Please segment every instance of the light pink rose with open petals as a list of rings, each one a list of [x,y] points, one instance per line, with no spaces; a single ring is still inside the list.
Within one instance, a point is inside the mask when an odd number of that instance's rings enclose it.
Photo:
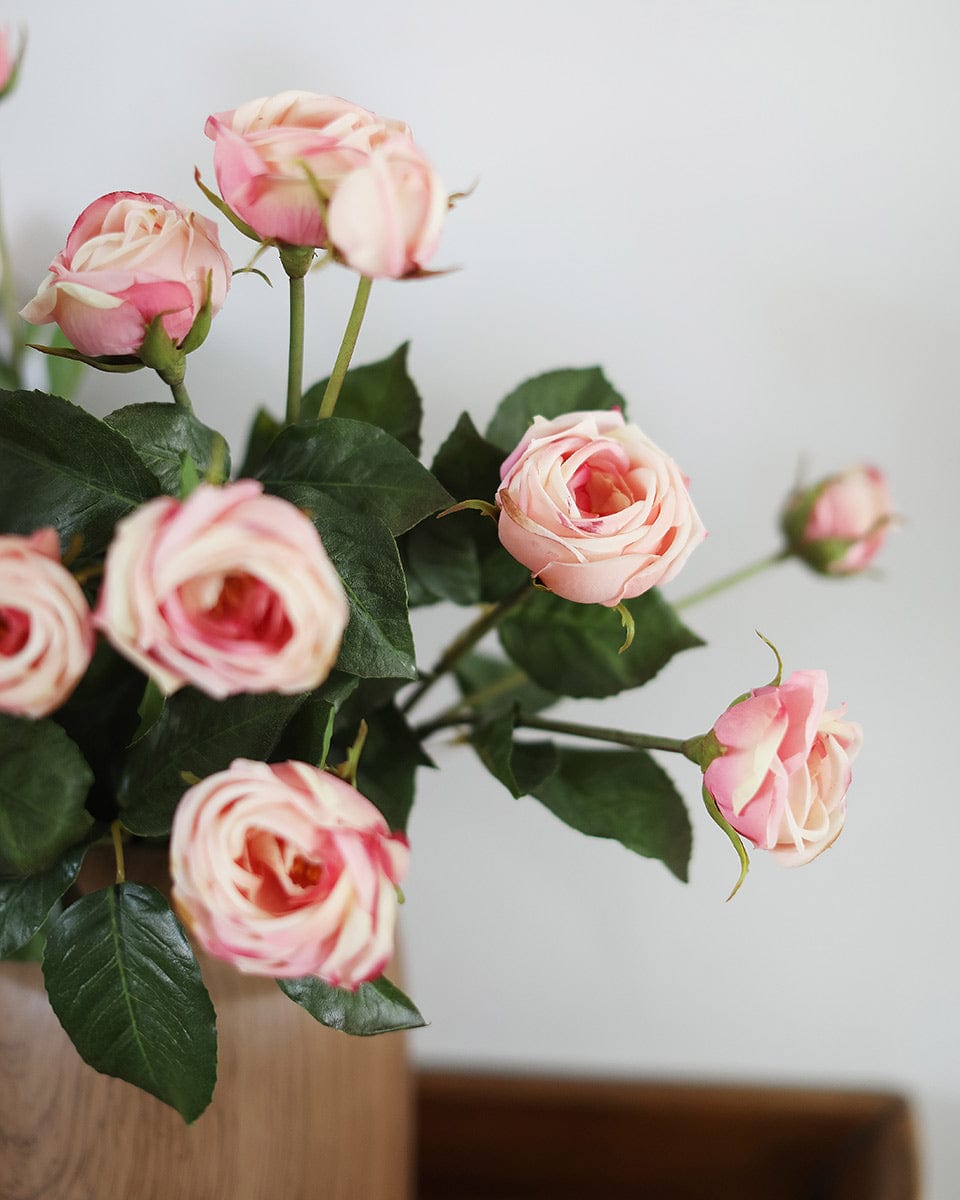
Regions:
[[[245,972],[276,977],[317,976],[332,985],[352,990],[381,973],[392,956],[398,904],[397,887],[408,872],[409,848],[405,835],[392,832],[374,804],[341,778],[300,761],[268,765],[240,759],[186,791],[177,808],[171,833],[170,856],[174,903],[183,920],[208,952]]]
[[[688,493],[687,482],[674,461],[659,449],[634,425],[626,424],[619,410],[569,413],[551,420],[536,416],[531,428],[501,467],[499,535],[504,547],[551,591],[569,600],[613,606],[674,578],[706,533]]]
[[[23,318],[35,324],[56,322],[76,349],[89,356],[138,355],[149,323],[162,314],[162,326],[175,345],[184,341],[205,301],[209,279],[211,311],[215,315],[222,306],[231,278],[231,262],[220,246],[216,226],[206,218],[161,197],[148,193],[116,192],[97,199],[81,213],[69,235],[65,249],[55,258],[35,297],[20,311]]]
[[[791,551],[822,573],[838,575],[853,574],[865,569],[881,549],[894,518],[888,483],[884,475],[877,467],[866,464],[850,468],[807,489],[799,489],[789,499],[781,520]]]
[[[61,562],[59,540],[55,529],[45,528],[28,537],[0,534],[0,711],[39,719],[63,705],[86,670],[93,653],[95,641],[91,613],[79,584]]]
[[[705,786],[729,824],[760,849],[771,850],[783,865],[794,866],[809,862],[834,842],[842,830],[846,812],[846,794],[851,781],[850,765],[860,749],[863,734],[859,725],[842,719],[845,709],[826,710],[828,683],[824,670],[796,671],[783,684],[758,688],[719,717],[712,730],[724,753],[710,761],[704,775]]]
[[[348,265],[367,277],[401,278],[422,269],[436,249],[448,205],[448,197],[441,181],[418,148],[407,137],[393,136],[372,150],[366,163],[354,169],[338,185],[329,204],[327,223],[330,241]]]
[[[335,661],[349,614],[343,587],[311,521],[288,501],[263,493],[260,482],[246,480],[220,487],[202,484],[183,502],[167,496],[149,501],[120,522],[108,551],[95,622],[117,649],[156,681],[166,695],[189,683],[217,699],[241,692],[299,693],[313,689],[326,678]]]
[[[371,150],[393,135],[410,138],[406,124],[382,117],[340,98],[301,91],[291,91],[251,101],[232,111],[210,116],[204,131],[214,142],[214,167],[220,192],[228,207],[263,239],[274,239],[288,245],[322,247],[328,242],[323,207],[343,178],[367,162]]]

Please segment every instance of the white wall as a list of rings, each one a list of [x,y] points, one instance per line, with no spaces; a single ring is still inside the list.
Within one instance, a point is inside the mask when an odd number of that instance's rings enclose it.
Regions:
[[[8,11],[31,25],[21,91],[0,108],[0,185],[27,297],[82,206],[108,189],[150,190],[197,203],[192,166],[213,180],[205,115],[289,86],[337,93],[409,121],[452,187],[481,184],[451,218],[439,262],[464,268],[437,282],[377,285],[359,354],[369,360],[412,337],[412,366],[429,407],[428,440],[434,446],[463,407],[482,421],[515,382],[549,367],[600,362],[630,402],[633,417],[683,464],[712,535],[674,589],[678,594],[775,545],[774,512],[803,454],[814,476],[867,457],[887,466],[905,523],[884,554],[885,581],[821,582],[792,564],[691,616],[711,645],[681,657],[654,686],[609,704],[570,705],[569,716],[682,736],[705,729],[732,695],[769,677],[770,661],[753,628],[777,640],[790,668],[827,666],[833,693],[867,729],[843,839],[822,861],[790,874],[757,857],[744,892],[725,906],[736,863],[700,808],[694,769],[669,763],[691,804],[697,835],[690,886],[617,846],[579,838],[531,801],[512,802],[461,750],[441,749],[444,772],[426,777],[412,827],[415,864],[404,915],[410,990],[434,1023],[412,1040],[419,1059],[671,1076],[823,1081],[905,1088],[920,1101],[930,1197],[948,1200],[960,1184],[956,847],[960,838],[956,783],[957,418],[960,172],[956,153],[960,11],[951,0],[611,0],[453,4],[439,0],[305,6],[298,0],[147,6],[22,0]],[[207,346],[191,362],[191,391],[204,416],[235,434],[256,402],[282,396],[285,295],[242,276]],[[308,379],[327,372],[354,284],[345,272],[310,283]],[[90,379],[84,399],[101,411],[162,392],[147,377]],[[420,639],[426,658],[452,622],[430,617]],[[239,262],[248,250],[233,232],[224,235]]]

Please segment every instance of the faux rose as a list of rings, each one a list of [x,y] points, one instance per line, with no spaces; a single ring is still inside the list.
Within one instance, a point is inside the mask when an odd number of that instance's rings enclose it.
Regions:
[[[372,149],[393,135],[409,138],[409,130],[404,123],[384,118],[340,98],[300,91],[288,91],[275,96],[251,101],[232,111],[210,116],[204,131],[214,142],[214,167],[220,192],[227,206],[263,240],[272,239],[288,245],[322,247],[328,242],[323,206],[343,178],[366,162]]]
[[[300,510],[281,498],[264,494],[260,482],[245,480],[222,487],[200,484],[184,502],[165,496],[148,502],[119,523],[106,557],[104,578],[94,621],[121,653],[152,677],[167,695],[188,683],[219,699],[240,692],[298,693],[313,689],[326,678],[337,656],[349,613],[343,588],[312,523]]]
[[[215,314],[222,306],[230,281],[231,263],[219,243],[216,226],[205,217],[150,193],[114,192],[95,201],[84,210],[70,232],[65,249],[51,263],[48,276],[20,315],[34,324],[56,322],[76,349],[88,356],[138,355],[149,324],[160,315],[163,329],[176,346],[186,338],[205,303],[209,284],[210,313]]]
[[[893,519],[892,504],[887,482],[882,472],[874,466],[862,464],[830,477],[811,488],[797,490],[789,499],[782,518],[782,524],[790,551],[821,573],[841,575],[857,573],[867,567],[882,547]]]
[[[571,413],[549,420],[536,416],[531,428],[501,467],[499,534],[503,546],[553,593],[573,601],[614,606],[673,579],[706,534],[678,466],[634,425],[626,424],[619,410]]]
[[[14,40],[8,25],[0,26],[0,100],[12,91],[16,85],[20,67],[25,49],[25,36],[21,35],[19,42],[19,47],[15,48]]]
[[[844,708],[827,710],[828,681],[824,670],[796,671],[781,684],[757,688],[719,717],[712,730],[720,754],[709,763],[704,774],[704,785],[731,826],[760,849],[770,850],[783,865],[796,866],[810,861],[837,840],[845,820],[847,791],[851,781],[851,765],[863,741],[860,725],[843,720]]]
[[[203,780],[185,793],[176,811],[171,834],[170,855],[174,902],[182,918],[207,951],[248,973],[280,977],[317,976],[335,986],[352,989],[380,974],[392,956],[398,903],[396,888],[407,872],[410,851],[405,835],[393,833],[374,805],[341,778],[301,762],[269,764],[238,759],[228,769]]]
[[[372,150],[366,162],[349,173],[338,185],[329,204],[327,221],[330,241],[348,265],[367,277],[401,278],[422,269],[436,249],[448,203],[447,194],[440,180],[417,147],[407,137],[393,136]]]
[[[36,718],[49,714],[65,702],[86,670],[93,653],[95,639],[90,610],[81,589],[71,573],[61,564],[59,539],[55,530],[47,527],[28,537],[0,534],[0,711]]]

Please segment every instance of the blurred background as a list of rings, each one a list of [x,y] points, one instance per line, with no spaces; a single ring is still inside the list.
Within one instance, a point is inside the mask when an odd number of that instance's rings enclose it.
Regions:
[[[663,759],[690,804],[696,838],[689,886],[617,845],[582,838],[530,800],[513,801],[461,748],[438,743],[439,772],[424,772],[410,834],[415,857],[402,919],[409,991],[432,1023],[410,1039],[418,1062],[627,1076],[897,1087],[917,1102],[929,1197],[948,1200],[960,1185],[957,914],[960,808],[955,797],[958,406],[960,11],[950,0],[611,0],[453,4],[432,0],[304,7],[298,0],[167,1],[161,7],[27,0],[5,6],[4,20],[30,28],[19,91],[0,108],[0,189],[23,301],[32,294],[81,208],[110,189],[152,190],[214,215],[192,183],[195,164],[214,183],[205,116],[290,87],[339,94],[409,123],[451,190],[479,186],[451,216],[435,266],[461,268],[437,281],[376,284],[355,361],[372,361],[411,339],[410,367],[425,400],[427,449],[433,451],[465,408],[480,426],[517,382],[552,367],[602,364],[641,427],[682,464],[711,536],[667,595],[679,595],[777,546],[776,513],[801,464],[810,480],[863,459],[885,467],[904,521],[881,557],[884,580],[822,581],[792,562],[688,613],[708,646],[681,655],[653,685],[611,701],[570,703],[560,716],[682,737],[706,729],[733,696],[771,677],[771,658],[754,629],[777,641],[788,668],[827,667],[832,697],[866,728],[841,842],[809,868],[787,873],[757,854],[746,887],[725,905],[737,868],[730,846],[702,810],[694,768]],[[278,266],[272,291],[252,274],[238,277],[208,344],[191,359],[188,382],[200,416],[237,440],[256,404],[283,405],[286,303]],[[355,278],[336,269],[308,281],[307,380],[329,373],[352,296]],[[89,376],[80,399],[100,413],[166,393],[146,372],[132,377]],[[466,614],[427,609],[416,624],[421,661],[429,662]],[[227,227],[222,237],[240,266],[251,246]]]

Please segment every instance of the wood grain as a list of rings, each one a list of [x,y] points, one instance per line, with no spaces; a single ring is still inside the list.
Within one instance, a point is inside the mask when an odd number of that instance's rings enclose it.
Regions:
[[[274,1196],[289,1200],[409,1200],[412,1174],[412,1084],[403,1034],[357,1039],[324,1028],[280,992],[273,980],[244,976],[213,959],[201,958],[203,973],[218,1013],[220,1075],[211,1108],[189,1129],[174,1111],[129,1085],[93,1071],[80,1060],[48,1004],[38,964],[0,963],[0,1200],[260,1200]]]

